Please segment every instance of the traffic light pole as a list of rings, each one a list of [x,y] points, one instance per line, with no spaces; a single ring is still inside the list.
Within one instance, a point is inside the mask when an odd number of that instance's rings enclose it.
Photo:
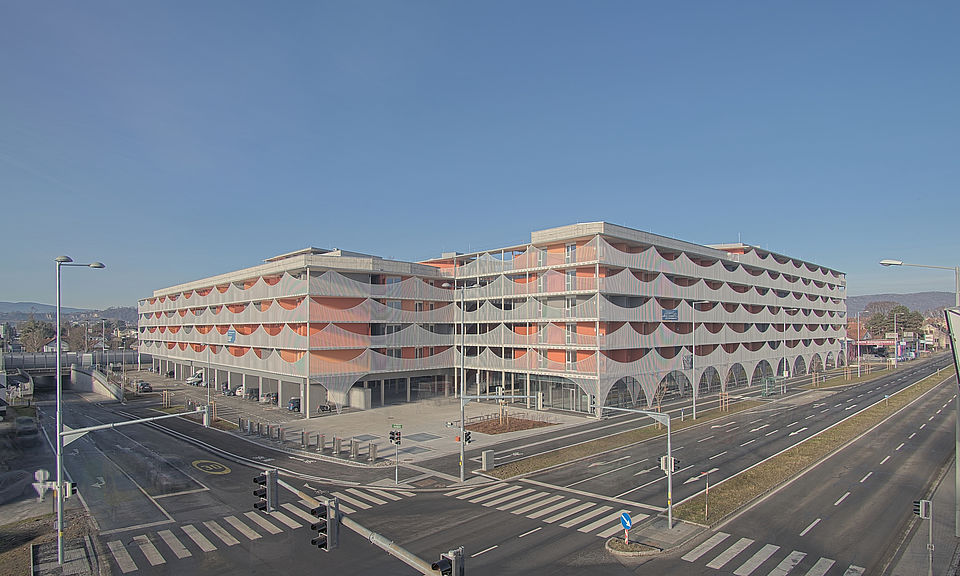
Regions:
[[[604,410],[643,414],[652,418],[661,424],[665,424],[667,431],[667,464],[666,468],[668,489],[667,487],[667,500],[668,528],[672,529],[673,525],[672,518],[672,477],[673,467],[671,429],[671,420],[669,415],[664,413],[635,409],[606,406],[602,406],[600,410],[600,416]]]
[[[537,398],[537,396],[529,395],[477,395],[469,396],[461,394],[460,401],[460,453],[459,469],[460,475],[460,483],[463,484],[465,480],[465,405],[472,400],[483,400],[487,399],[494,400],[522,399]]]
[[[370,542],[424,575],[431,576],[436,576],[437,572],[432,567],[432,563],[424,560],[387,538],[362,526],[345,515],[339,515],[337,521],[343,526],[353,531]],[[277,484],[308,502],[312,506],[327,506],[332,499],[321,496],[320,499],[304,492],[280,479]]]

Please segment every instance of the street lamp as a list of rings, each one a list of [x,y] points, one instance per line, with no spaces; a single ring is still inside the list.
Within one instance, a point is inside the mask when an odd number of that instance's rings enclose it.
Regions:
[[[904,314],[900,313],[893,313],[893,320],[894,342],[894,365],[895,369],[898,365],[899,349],[899,337],[897,329],[897,317]]]
[[[960,395],[958,395],[956,401],[956,410],[957,414],[955,444],[955,536],[960,538]],[[955,303],[956,307],[960,308],[960,266],[951,267],[943,266],[913,264],[905,263],[900,260],[885,259],[880,261],[881,265],[886,267],[895,266],[907,266],[946,270],[954,270],[956,282],[955,289]],[[957,378],[960,379],[960,373]]]
[[[692,341],[691,382],[693,386],[693,390],[692,394],[693,400],[693,419],[696,420],[697,414],[696,407],[696,403],[698,392],[698,381],[696,375],[695,363],[696,357],[696,350],[695,333],[696,329],[695,316],[697,304],[708,303],[708,300],[695,300],[691,302],[692,312]]]
[[[63,444],[62,433],[63,429],[62,412],[62,377],[61,354],[61,304],[60,271],[62,266],[80,266],[94,268],[105,268],[104,264],[97,262],[86,264],[74,263],[69,256],[59,256],[55,258],[56,266],[56,401],[57,436],[56,441],[56,484],[57,534],[58,564],[63,565],[63,491],[64,487],[62,457]]]

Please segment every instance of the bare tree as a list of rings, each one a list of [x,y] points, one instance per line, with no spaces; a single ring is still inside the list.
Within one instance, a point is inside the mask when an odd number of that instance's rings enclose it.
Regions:
[[[88,352],[88,340],[86,332],[86,326],[81,324],[72,326],[65,324],[61,328],[61,333],[71,352]]]
[[[49,339],[55,335],[55,329],[52,324],[36,320],[31,313],[29,320],[20,324],[18,328],[20,336],[20,341],[26,351],[33,353],[40,352]]]

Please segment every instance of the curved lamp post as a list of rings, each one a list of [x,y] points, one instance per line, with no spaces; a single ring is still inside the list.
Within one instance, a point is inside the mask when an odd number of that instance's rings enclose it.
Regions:
[[[75,263],[69,256],[59,256],[55,258],[56,266],[56,417],[57,421],[56,456],[56,492],[58,564],[63,565],[63,486],[64,488],[62,459],[63,443],[63,427],[61,402],[62,377],[61,354],[61,304],[60,271],[62,266],[72,266],[102,269],[106,266],[98,261],[87,264]]]
[[[955,506],[955,536],[960,538],[960,395],[958,394],[956,402],[957,421],[956,428],[955,453],[955,485],[956,489]],[[960,266],[951,267],[945,266],[926,265],[906,263],[900,260],[885,259],[880,261],[881,265],[886,267],[895,266],[906,266],[946,270],[954,270],[956,279],[955,300],[956,307],[960,308]],[[957,378],[960,379],[960,373]]]

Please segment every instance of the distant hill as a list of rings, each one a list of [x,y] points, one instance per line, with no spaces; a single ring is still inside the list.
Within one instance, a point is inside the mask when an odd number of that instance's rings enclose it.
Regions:
[[[56,309],[55,305],[44,304],[32,302],[0,302],[0,314],[15,313],[24,313],[28,314],[33,311],[36,314],[46,314],[51,313],[55,314]],[[87,310],[63,307],[62,306],[61,313],[73,313],[86,312]]]
[[[847,311],[848,317],[852,317],[861,312],[871,303],[889,301],[905,306],[912,311],[920,312],[927,316],[938,314],[942,316],[942,310],[947,307],[955,306],[955,294],[950,292],[921,292],[905,294],[882,294],[847,297]]]
[[[56,309],[55,305],[27,302],[0,302],[0,322],[9,323],[16,323],[28,320],[32,314],[35,319],[51,322],[55,321]],[[135,325],[137,321],[137,311],[135,307],[113,307],[103,310],[81,309],[62,307],[61,312],[65,320],[73,321],[97,321],[101,319],[116,320],[123,320],[127,323]]]

